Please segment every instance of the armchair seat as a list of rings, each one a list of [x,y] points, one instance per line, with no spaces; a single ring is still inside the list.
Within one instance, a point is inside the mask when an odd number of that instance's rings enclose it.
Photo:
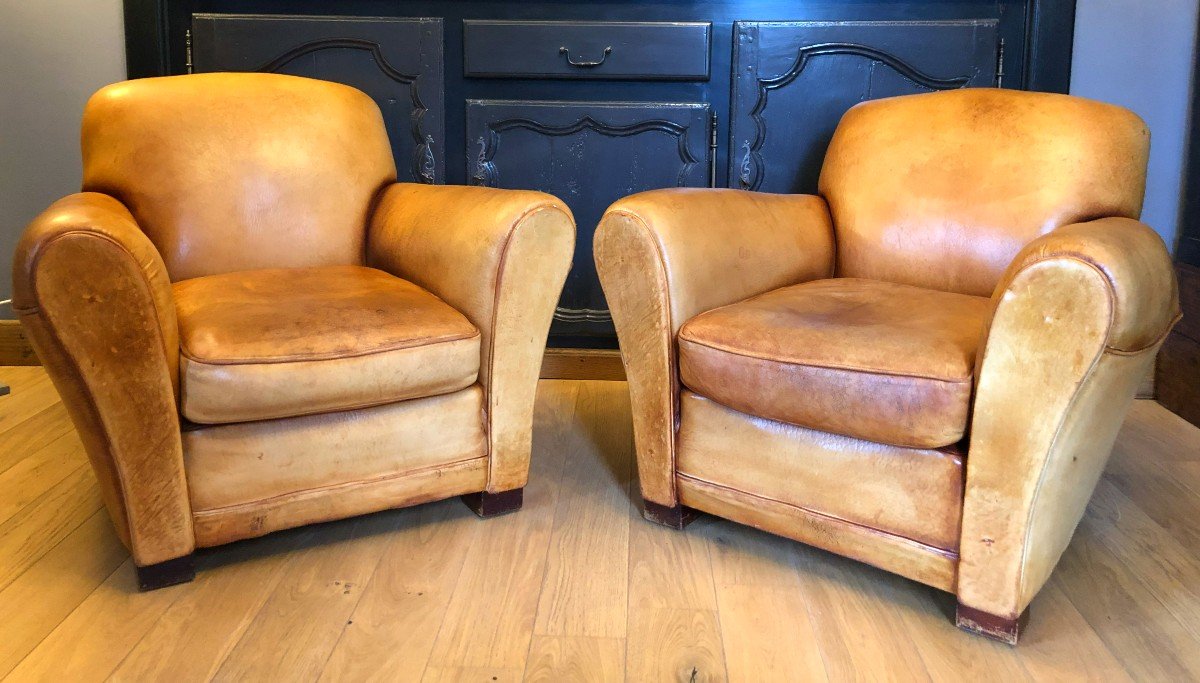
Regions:
[[[250,270],[187,279],[173,284],[180,335],[181,414],[192,422],[206,424],[232,423],[340,411],[450,393],[475,384],[480,368],[480,333],[465,316],[428,291],[408,281],[373,268],[350,265]]]
[[[694,392],[743,413],[826,432],[896,446],[930,449],[947,447],[963,439],[970,413],[975,357],[991,312],[988,298],[860,278],[831,278],[785,287],[696,316],[683,325],[678,335],[681,382]]]

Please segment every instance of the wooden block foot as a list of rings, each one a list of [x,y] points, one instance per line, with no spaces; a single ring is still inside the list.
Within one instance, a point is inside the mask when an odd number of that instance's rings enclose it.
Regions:
[[[958,603],[956,610],[956,625],[965,631],[1003,642],[1012,645],[1016,645],[1022,632],[1027,628],[1030,613],[1028,608],[1019,616],[1015,619],[995,615]]]
[[[481,518],[488,518],[514,512],[520,509],[523,504],[523,488],[494,493],[484,492],[463,495],[461,498],[466,505]]]
[[[656,503],[648,500],[644,500],[643,517],[652,522],[678,530],[682,530],[699,515],[696,511],[678,504],[672,507]]]
[[[146,566],[136,566],[139,590],[148,591],[179,584],[191,582],[195,577],[194,555],[190,554],[185,556]]]

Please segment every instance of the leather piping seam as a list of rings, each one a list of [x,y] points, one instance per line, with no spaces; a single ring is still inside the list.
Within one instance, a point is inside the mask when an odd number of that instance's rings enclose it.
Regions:
[[[653,246],[659,262],[665,299],[664,313],[666,317],[667,327],[665,344],[667,352],[666,368],[669,381],[667,392],[669,437],[666,439],[668,450],[667,456],[669,473],[677,473],[676,454],[680,412],[679,405],[680,387],[678,355],[675,340],[676,335],[673,320],[671,279],[667,267],[662,245],[651,228],[649,222],[638,213],[624,209],[612,210],[611,214],[622,216],[640,225],[649,241]],[[671,507],[678,505],[679,497],[675,477],[668,475],[668,484],[671,500],[666,506]]]
[[[842,518],[833,514],[825,513],[803,506],[783,501],[770,497],[748,492],[743,490],[709,481],[699,477],[681,472],[677,472],[678,477],[723,490],[798,510],[810,515],[859,529],[870,534],[887,536],[918,547],[918,549],[940,556],[956,562],[960,556],[955,551],[938,547],[906,536]]]
[[[1165,329],[1150,342],[1137,349],[1123,349],[1107,345],[1105,347],[1105,351],[1114,355],[1131,356],[1137,355],[1153,349],[1163,343],[1174,327],[1183,317],[1182,312],[1178,312],[1168,324]]]
[[[259,358],[223,358],[203,359],[182,344],[180,351],[182,356],[195,363],[219,366],[260,365],[271,365],[310,362],[322,362],[365,357],[462,341],[469,341],[480,337],[481,333],[476,328],[472,334],[436,337],[430,336],[417,340],[407,340],[374,349],[341,353],[332,352],[308,355],[293,354]]]
[[[965,379],[956,379],[942,378],[912,373],[892,372],[875,369],[859,368],[847,365],[817,365],[811,362],[803,362],[791,361],[742,351],[731,348],[681,337],[680,341],[741,357],[784,365],[822,370],[828,370],[882,376],[939,382],[946,384],[973,384],[973,376],[968,374]]]
[[[551,201],[542,201],[526,209],[509,225],[496,267],[496,282],[492,299],[487,369],[488,373],[485,387],[486,435],[488,446],[488,491],[492,492],[491,484],[496,468],[493,440],[494,432],[493,423],[495,412],[493,408],[493,382],[495,375],[494,370],[496,363],[496,333],[498,325],[500,301],[503,288],[505,268],[508,261],[509,252],[514,236],[524,222],[535,213],[545,210],[557,211],[573,222],[570,216],[558,205]]]
[[[256,500],[193,511],[193,519],[201,519],[237,513],[243,509],[265,506],[292,498],[388,482],[443,469],[447,469],[488,460],[487,454],[424,467],[393,474],[384,475],[332,485],[312,487],[280,494]]]
[[[55,343],[63,350],[75,373],[82,381],[80,383],[87,398],[87,408],[104,433],[104,441],[119,481],[122,506],[125,515],[132,555],[137,556],[139,546],[135,514],[126,500],[126,493],[129,489],[125,464],[117,456],[109,428],[96,406],[95,395],[77,360],[60,338],[57,329],[46,318],[47,326],[51,331]],[[107,242],[130,259],[140,272],[145,275],[142,265],[126,246],[109,235],[94,230],[80,229],[70,229],[53,236],[39,247],[30,266],[30,271],[35,274],[31,286],[34,301],[38,303],[37,310],[41,309],[37,274],[41,258],[54,243],[69,236],[79,236],[93,238]],[[149,295],[156,322],[161,320],[152,285],[146,277],[141,280]],[[166,346],[161,324],[157,324],[153,326],[158,337],[158,346],[163,349],[165,362]],[[186,493],[185,483],[185,499],[190,512],[190,500]],[[194,546],[194,533],[190,541]]]
[[[260,422],[351,412],[412,401],[436,398],[449,395],[468,390],[478,385],[478,373],[469,384],[453,389],[445,390],[437,390],[433,393],[421,393],[413,396],[365,401],[345,406],[313,408],[300,412],[261,416],[214,422],[204,422],[198,421],[186,415],[186,411],[181,409],[181,416],[197,427],[202,428],[249,424]]]
[[[1105,333],[1105,341],[1095,354],[1088,368],[1083,374],[1075,387],[1047,448],[1045,461],[1041,465],[1038,479],[1031,497],[1023,528],[1021,546],[1021,557],[1016,576],[1015,594],[1018,606],[1024,599],[1025,580],[1033,523],[1037,506],[1047,475],[1050,455],[1054,452],[1067,420],[1078,400],[1083,388],[1094,373],[1108,346],[1107,341],[1111,334],[1116,315],[1116,295],[1111,281],[1101,267],[1092,260],[1069,255],[1057,255],[1052,258],[1038,259],[1024,266],[1018,271],[1018,275],[1027,268],[1045,261],[1064,258],[1081,263],[1097,274],[1105,285],[1106,299],[1108,306],[1108,321]],[[1018,614],[1023,610],[1019,606],[1014,612]]]

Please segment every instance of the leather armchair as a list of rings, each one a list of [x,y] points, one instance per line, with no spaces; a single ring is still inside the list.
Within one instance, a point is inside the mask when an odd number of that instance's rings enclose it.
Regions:
[[[1030,603],[1057,563],[1083,513],[1138,385],[1180,311],[1168,250],[1152,230],[1139,222],[1149,143],[1145,123],[1124,109],[1067,96],[976,88],[860,103],[842,119],[826,155],[817,196],[781,196],[729,190],[660,190],[627,197],[609,208],[596,234],[594,255],[620,340],[631,395],[640,483],[646,518],[681,530],[698,509],[858,559],[957,595],[959,627],[1015,644]]]
[[[86,106],[83,125],[84,191],[59,200],[31,223],[16,248],[14,305],[83,439],[115,528],[132,553],[144,590],[191,579],[193,550],[301,525],[461,495],[481,517],[518,509],[528,472],[534,395],[549,323],[574,250],[574,222],[566,206],[553,197],[535,192],[398,184],[386,131],[376,104],[358,90],[327,82],[267,74],[209,74],[132,81],[103,88]]]

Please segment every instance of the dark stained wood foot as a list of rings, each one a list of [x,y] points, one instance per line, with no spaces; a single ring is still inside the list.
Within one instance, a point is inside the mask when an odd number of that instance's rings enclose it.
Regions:
[[[994,615],[959,603],[956,609],[956,624],[960,629],[1012,645],[1016,645],[1021,635],[1027,627],[1030,614],[1028,607],[1018,618],[1014,619]]]
[[[191,582],[195,577],[194,554],[184,556],[149,566],[136,566],[139,589],[144,592],[179,584]]]
[[[699,515],[696,511],[678,504],[672,507],[656,503],[648,500],[644,500],[643,517],[652,522],[678,530],[682,530]]]
[[[483,492],[463,495],[461,498],[466,505],[481,518],[488,518],[514,512],[520,509],[523,503],[523,488],[495,493]]]

